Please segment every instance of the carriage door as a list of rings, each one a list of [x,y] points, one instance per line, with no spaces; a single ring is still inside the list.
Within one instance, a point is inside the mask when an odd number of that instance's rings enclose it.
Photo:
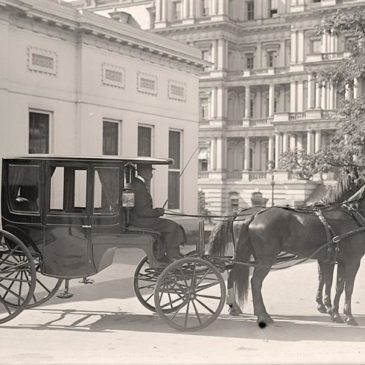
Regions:
[[[81,165],[76,165],[71,162],[69,164],[65,163],[61,165],[49,165],[47,175],[47,202],[48,208],[46,217],[44,251],[44,272],[50,275],[68,278],[77,277],[82,277],[94,273],[91,256],[90,243],[90,233],[91,229],[90,216],[91,207],[90,204],[91,185],[90,168],[87,164]]]

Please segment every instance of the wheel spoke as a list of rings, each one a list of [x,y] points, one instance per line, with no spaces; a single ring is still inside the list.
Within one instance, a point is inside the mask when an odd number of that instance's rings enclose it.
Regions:
[[[199,312],[196,307],[194,300],[192,303],[196,314],[198,320],[200,325],[202,324],[202,322],[200,318]]]
[[[206,309],[211,313],[213,314],[215,313],[214,310],[211,309],[205,304],[203,302],[196,298],[195,300]]]
[[[187,323],[189,315],[189,312],[190,302],[189,300],[187,306],[186,311],[184,323],[184,327],[187,327]]]
[[[7,295],[11,290],[12,287],[16,281],[15,278],[16,280],[19,275],[19,273],[18,271],[14,279],[8,288],[6,289],[6,287],[4,286],[0,283],[0,287],[2,287],[7,290],[6,291],[4,295],[3,296],[4,301]]]
[[[207,284],[200,286],[196,287],[196,290],[194,291],[199,292],[209,288],[213,287],[220,284],[218,283],[220,282],[216,282],[215,280],[215,282],[208,284]]]
[[[197,297],[207,298],[210,299],[215,299],[220,300],[221,298],[217,296],[207,295],[200,294],[196,294]]]

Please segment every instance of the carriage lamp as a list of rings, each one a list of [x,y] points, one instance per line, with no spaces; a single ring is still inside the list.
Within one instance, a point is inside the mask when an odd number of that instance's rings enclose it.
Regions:
[[[135,204],[135,195],[132,189],[127,185],[122,191],[122,206],[125,208],[133,208]]]

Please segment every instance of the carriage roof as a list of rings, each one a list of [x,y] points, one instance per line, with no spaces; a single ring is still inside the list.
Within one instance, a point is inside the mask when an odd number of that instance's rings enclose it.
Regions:
[[[17,160],[32,161],[51,161],[64,162],[68,161],[81,162],[79,161],[88,162],[94,162],[98,163],[105,162],[113,162],[132,163],[136,164],[141,163],[147,163],[155,165],[169,165],[173,163],[173,159],[169,158],[140,157],[131,157],[109,156],[88,156],[66,155],[41,155],[33,154],[35,155],[23,156],[18,156],[4,157],[3,161]]]

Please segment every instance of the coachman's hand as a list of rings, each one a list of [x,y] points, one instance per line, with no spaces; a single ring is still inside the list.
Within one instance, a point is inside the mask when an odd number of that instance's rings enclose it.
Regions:
[[[164,216],[165,210],[164,208],[157,208],[158,213],[162,216],[163,214]]]

